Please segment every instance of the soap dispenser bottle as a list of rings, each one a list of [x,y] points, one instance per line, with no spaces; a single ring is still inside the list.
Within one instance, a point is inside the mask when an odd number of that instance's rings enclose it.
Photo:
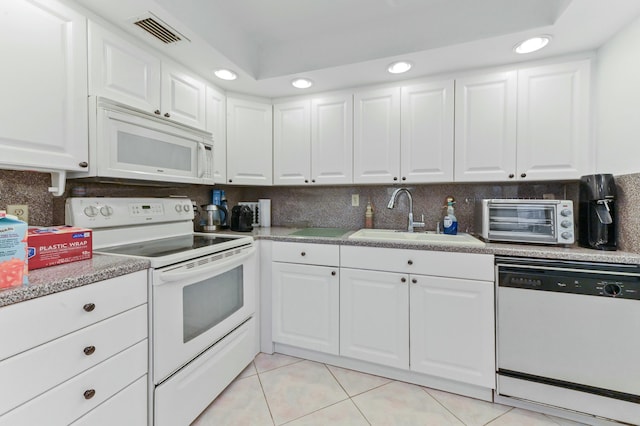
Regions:
[[[373,228],[373,208],[370,200],[369,200],[366,207],[365,216],[365,228],[369,229]]]
[[[457,219],[454,213],[454,209],[453,205],[455,204],[455,199],[451,196],[446,197],[446,203],[447,213],[444,218],[443,224],[444,226],[444,234],[455,235],[457,234],[458,224]]]

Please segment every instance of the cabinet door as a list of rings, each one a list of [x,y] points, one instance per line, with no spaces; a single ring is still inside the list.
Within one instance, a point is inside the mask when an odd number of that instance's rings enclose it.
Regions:
[[[272,106],[269,104],[233,98],[227,98],[227,183],[246,185],[272,185]]]
[[[2,98],[0,105],[0,164],[9,167],[84,171],[88,161],[87,58],[86,19],[65,5],[54,0],[35,0],[31,1],[0,1],[0,50],[2,54],[2,66],[0,70],[0,91]]]
[[[409,293],[407,275],[403,274],[345,268],[341,268],[340,297],[340,355],[403,369],[407,369],[409,365]]]
[[[495,388],[494,309],[493,283],[488,281],[479,281],[416,275],[412,275],[410,289],[411,370],[431,375],[488,388]]]
[[[355,94],[354,99],[354,183],[392,183],[399,179],[400,171],[400,88],[390,88],[363,92]]]
[[[176,122],[200,129],[204,130],[206,127],[206,122],[205,109],[206,87],[205,83],[184,70],[176,64],[168,61],[163,61],[162,68],[162,75],[161,110],[162,116]]]
[[[214,179],[215,183],[226,183],[227,177],[226,162],[227,158],[226,143],[227,145],[226,134],[226,98],[225,94],[211,86],[206,86],[206,130],[213,134],[214,148]]]
[[[401,180],[410,183],[453,182],[454,126],[454,80],[426,83],[402,88],[401,121]]]
[[[274,185],[302,185],[310,182],[311,168],[311,102],[307,100],[274,105],[273,151]]]
[[[311,106],[311,171],[312,183],[325,184],[335,184],[352,183],[353,179],[353,101],[352,94],[313,99]]]
[[[487,181],[515,179],[516,143],[516,114],[517,80],[516,71],[463,78],[456,80],[455,99],[455,181]]]
[[[339,279],[338,268],[330,267],[274,262],[272,266],[272,288],[273,318],[272,327],[273,341],[307,349],[339,355]]]
[[[577,179],[587,173],[592,151],[592,147],[589,134],[589,113],[590,61],[584,60],[575,62],[525,69],[518,72],[518,108],[517,177],[535,180]]]
[[[160,112],[160,84],[161,72],[160,59],[149,52],[110,32],[89,20],[89,90],[91,95],[105,97],[148,112]]]

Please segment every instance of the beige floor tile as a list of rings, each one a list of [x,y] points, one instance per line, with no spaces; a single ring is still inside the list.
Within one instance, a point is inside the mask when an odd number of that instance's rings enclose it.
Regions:
[[[466,397],[446,392],[425,388],[426,391],[466,425],[469,426],[482,426],[510,410],[511,407]]]
[[[346,394],[324,364],[306,360],[258,374],[275,423],[279,425],[300,417],[348,398]]]
[[[257,372],[260,373],[291,364],[302,361],[300,358],[293,357],[281,354],[276,353],[272,354],[260,353],[255,357],[254,362]]]
[[[237,377],[236,379],[240,379],[248,377],[257,374],[256,367],[255,369],[255,365],[252,361]]]
[[[450,425],[460,426],[464,425],[425,391],[421,387],[401,382],[392,382],[375,389],[356,396],[352,400],[372,425],[392,425],[405,426],[427,425],[431,426]]]
[[[350,397],[375,388],[390,382],[392,380],[381,377],[358,372],[356,371],[333,366],[327,365],[328,368]]]
[[[513,425],[522,426],[558,426],[558,424],[548,417],[543,414],[533,412],[521,409],[515,408],[491,422],[486,426],[515,426]]]
[[[286,424],[286,426],[318,426],[322,425],[341,426],[368,426],[369,424],[351,400],[346,400],[320,410]]]
[[[561,426],[588,426],[584,423],[577,422],[570,420],[561,418],[549,415],[545,415],[549,418],[554,422]]]
[[[237,426],[241,425],[262,426],[273,426],[273,422],[266,402],[263,393],[258,376],[254,375],[243,379],[237,379],[218,396],[214,401],[192,424],[192,426]]]

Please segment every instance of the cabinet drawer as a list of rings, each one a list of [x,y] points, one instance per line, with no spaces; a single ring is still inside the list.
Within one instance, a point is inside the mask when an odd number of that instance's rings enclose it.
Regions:
[[[340,259],[340,246],[336,245],[324,244],[298,243],[284,242],[274,242],[272,251],[273,253],[272,257],[273,261],[294,263],[333,266],[338,266]]]
[[[370,247],[342,246],[340,254],[340,267],[376,270],[448,277],[488,281],[494,281],[494,255],[484,254],[412,250],[380,248]]]
[[[147,373],[147,339],[118,354],[47,392],[0,417],[0,425],[58,425],[69,424],[83,415],[93,409],[130,384]],[[93,396],[88,399],[90,390],[94,392]]]
[[[147,338],[147,305],[143,305],[131,310],[12,357],[0,363],[0,382],[8,385],[0,387],[0,414],[8,411],[103,361],[131,346]]]
[[[147,274],[145,270],[83,286],[78,288],[7,306],[0,309],[0,324],[5,324],[0,331],[0,361],[24,351],[137,306],[147,303]]]
[[[148,420],[147,399],[147,375],[144,375],[126,388],[73,423],[72,426],[83,426],[87,425],[94,426],[135,425],[143,426],[147,424]]]

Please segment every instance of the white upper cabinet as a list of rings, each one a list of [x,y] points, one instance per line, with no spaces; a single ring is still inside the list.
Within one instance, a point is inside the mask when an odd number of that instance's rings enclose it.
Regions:
[[[215,183],[226,183],[227,179],[226,160],[227,155],[226,150],[226,98],[225,94],[211,86],[206,86],[206,130],[213,134],[214,148],[214,179]]]
[[[561,179],[576,179],[589,172],[592,148],[589,134],[590,94],[590,60],[583,60],[563,64],[551,65],[519,70],[518,77],[517,178],[530,180]]]
[[[325,184],[325,185],[353,183],[353,98],[351,94],[345,94],[312,99],[311,107],[311,153],[312,183]]]
[[[273,139],[274,185],[300,185],[311,182],[311,101],[303,100],[289,103],[275,104],[273,110]]]
[[[227,97],[227,183],[243,185],[272,185],[272,174],[272,107],[270,103],[264,103],[242,99]]]
[[[108,98],[148,112],[160,111],[160,95],[161,63],[158,57],[101,27],[89,20],[89,64],[90,68],[89,81],[90,93],[94,95]]]
[[[203,130],[206,128],[205,106],[206,86],[204,82],[174,62],[150,53],[150,49],[143,48],[125,38],[111,32],[91,21],[89,35],[90,94],[104,97],[164,118],[173,121]]]
[[[194,77],[181,67],[173,62],[164,61],[162,65],[162,83],[161,110],[163,116],[177,122],[203,130],[206,126],[205,110],[206,86],[204,82]]]
[[[455,181],[493,181],[508,180],[514,177],[516,156],[516,129],[517,75],[515,71],[511,71],[456,79],[455,108]]]
[[[403,87],[401,94],[401,181],[409,183],[448,182],[453,181],[454,156],[454,80],[446,80]]]
[[[399,180],[400,172],[400,88],[389,88],[372,90],[356,93],[354,99],[354,183],[392,183]]]
[[[88,164],[87,58],[86,19],[65,5],[54,0],[34,0],[30,1],[0,1],[0,49],[2,53],[2,66],[0,70],[0,91],[2,98],[0,105],[0,167],[21,169],[52,170],[61,171],[63,177],[65,170],[84,171]],[[64,176],[59,183],[64,183]]]

